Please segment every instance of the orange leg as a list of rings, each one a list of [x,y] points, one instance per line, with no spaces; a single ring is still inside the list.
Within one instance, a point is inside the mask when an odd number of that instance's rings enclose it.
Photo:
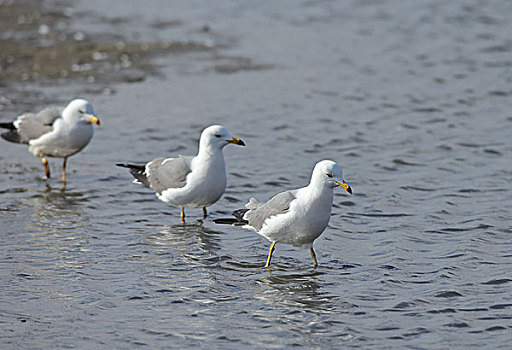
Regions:
[[[207,215],[207,211],[206,207],[203,207],[203,217],[206,218],[208,214]]]
[[[43,157],[39,157],[43,164],[45,168],[45,172],[46,178],[50,178],[50,170],[49,165],[47,159],[46,159]]]
[[[185,223],[185,214],[183,206],[181,209],[181,213],[180,215],[182,224],[183,223]]]
[[[314,251],[312,246],[310,249],[311,256],[314,262],[314,267],[316,268],[318,265],[315,252]]]
[[[62,170],[62,183],[66,183],[66,174],[65,170],[66,168],[67,158],[65,157],[63,161]]]

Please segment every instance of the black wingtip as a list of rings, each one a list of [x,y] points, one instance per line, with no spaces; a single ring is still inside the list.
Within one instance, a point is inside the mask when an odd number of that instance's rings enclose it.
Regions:
[[[140,171],[144,171],[145,169],[145,165],[140,165],[124,163],[117,163],[114,165],[121,167],[123,167]]]
[[[233,218],[220,218],[218,219],[214,219],[213,222],[217,224],[227,224],[232,225],[238,222],[240,220]]]
[[[7,141],[15,143],[29,143],[26,141],[22,140],[22,139],[18,133],[17,130],[14,129],[7,132],[1,134],[0,136]]]
[[[242,226],[248,224],[248,221],[244,220],[240,220],[235,218],[218,218],[220,219],[215,219],[212,221],[216,224],[224,224],[236,226]]]
[[[225,218],[213,219],[214,223],[219,224],[226,224],[238,226],[242,226],[248,224],[248,220],[243,219],[244,214],[250,209],[239,209],[234,211],[232,214],[235,218]]]
[[[15,130],[16,128],[13,123],[14,122],[9,122],[7,123],[0,123],[0,128],[8,129],[11,130]]]
[[[117,163],[114,165],[121,167],[128,168],[130,172],[134,177],[137,181],[141,183],[147,187],[150,187],[150,182],[149,184],[148,178],[145,172],[145,165],[139,165],[123,163]]]
[[[250,210],[248,209],[239,209],[234,211],[233,210],[232,214],[238,221],[245,224],[245,223],[249,223],[243,218],[246,212]]]

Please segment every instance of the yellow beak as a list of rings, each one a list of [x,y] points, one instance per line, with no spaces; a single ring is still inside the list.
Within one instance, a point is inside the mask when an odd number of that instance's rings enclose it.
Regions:
[[[343,182],[337,182],[338,185],[344,189],[350,194],[352,194],[352,190],[349,184],[347,183],[343,180]]]
[[[99,118],[95,117],[97,116],[91,115],[88,117],[88,121],[97,125],[100,125],[101,124]]]
[[[237,144],[235,145],[245,146],[245,142],[240,139],[234,137],[230,140],[227,140],[228,143]]]

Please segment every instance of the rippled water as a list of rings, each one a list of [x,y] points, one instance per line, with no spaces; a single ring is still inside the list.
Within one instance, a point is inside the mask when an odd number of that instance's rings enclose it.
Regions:
[[[413,1],[332,1],[230,2],[214,5],[207,1],[174,2],[154,0],[112,8],[100,1],[76,1],[73,27],[86,31],[117,32],[132,40],[209,40],[214,52],[193,52],[154,58],[160,73],[136,84],[86,85],[73,81],[47,86],[12,83],[19,91],[41,93],[50,101],[65,101],[79,95],[90,99],[103,122],[87,150],[69,160],[69,183],[64,190],[57,179],[42,181],[43,166],[21,146],[2,143],[0,185],[2,225],[0,271],[0,341],[4,348],[282,348],[449,349],[473,347],[509,348],[512,321],[511,166],[512,88],[511,60],[512,4],[508,1],[481,2]],[[269,243],[255,234],[235,227],[217,226],[210,221],[242,206],[251,195],[263,201],[279,191],[305,185],[315,162],[324,158],[340,162],[355,194],[336,193],[330,226],[315,243],[320,267],[313,269],[309,252],[278,244],[270,271],[263,268]],[[201,128],[219,122],[247,143],[247,148],[227,147],[228,191],[210,210],[210,217],[203,221],[200,210],[188,210],[188,224],[180,225],[179,210],[157,200],[149,190],[131,183],[129,173],[113,165],[120,161],[146,161],[158,156],[195,153]],[[177,25],[154,26],[166,20]],[[98,94],[106,88],[113,94]]]

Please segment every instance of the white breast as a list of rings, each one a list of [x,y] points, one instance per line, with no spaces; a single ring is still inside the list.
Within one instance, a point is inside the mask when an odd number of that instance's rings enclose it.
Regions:
[[[71,125],[67,123],[62,119],[60,119],[55,122],[53,131],[43,135],[37,139],[32,140],[28,143],[30,144],[29,151],[37,156],[64,157],[68,157],[82,150],[89,142],[93,135],[93,128],[91,123],[87,123],[79,122]]]
[[[327,226],[330,219],[332,204],[332,191],[327,191],[324,193],[311,193],[308,188],[303,188],[297,192],[297,199],[291,202],[290,208],[287,213],[275,216],[267,220],[259,233],[271,241],[275,241],[279,243],[285,243],[298,246],[310,247],[314,240],[320,236]]]
[[[183,188],[170,189],[163,191],[159,196],[157,193],[158,198],[172,205],[186,207],[206,207],[211,205],[217,201],[223,194],[225,190],[227,181],[226,178],[224,159],[221,152],[219,157],[211,157],[206,159],[202,159],[198,157],[193,158],[191,166],[192,170],[188,175],[186,179],[186,184]]]

